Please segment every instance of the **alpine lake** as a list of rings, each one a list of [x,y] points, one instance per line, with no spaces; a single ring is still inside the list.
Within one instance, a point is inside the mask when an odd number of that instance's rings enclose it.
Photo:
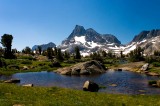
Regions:
[[[54,72],[49,72],[45,71],[37,72],[19,73],[14,74],[10,76],[1,75],[0,78],[0,80],[16,79],[20,79],[20,83],[16,83],[19,85],[28,84],[33,84],[34,86],[38,86],[53,87],[53,86],[65,88],[69,88],[74,89],[81,90],[83,89],[83,85],[86,80],[89,80],[94,82],[101,86],[105,87],[104,88],[99,90],[99,92],[104,92],[112,94],[132,94],[130,95],[137,94],[160,94],[160,88],[156,88],[148,85],[148,81],[151,80],[158,80],[159,78],[160,77],[152,76],[148,76],[144,74],[134,73],[136,72],[124,71],[125,70],[119,71],[114,71],[108,70],[110,71],[106,71],[106,73],[95,75],[90,75],[84,76],[86,75],[76,76],[71,76],[61,75]]]

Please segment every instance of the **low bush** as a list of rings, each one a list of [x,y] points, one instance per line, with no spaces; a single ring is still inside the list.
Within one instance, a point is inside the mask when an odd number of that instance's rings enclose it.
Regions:
[[[6,68],[6,64],[5,60],[1,59],[0,60],[0,67],[4,67],[5,66]]]
[[[32,61],[28,60],[24,60],[20,63],[23,64],[32,64]]]
[[[51,67],[62,67],[60,63],[58,62],[54,62],[48,65]]]
[[[154,67],[160,67],[160,63],[158,62],[154,62],[152,63]]]

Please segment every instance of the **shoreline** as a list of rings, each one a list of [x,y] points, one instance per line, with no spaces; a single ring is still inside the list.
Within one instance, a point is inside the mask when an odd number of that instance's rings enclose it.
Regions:
[[[141,67],[146,63],[142,62],[134,62],[130,63],[124,64],[114,67],[113,65],[111,68],[108,69],[111,70],[118,71],[119,69],[122,70],[133,72],[140,73],[141,74],[145,74],[149,76],[160,76],[160,74],[157,72],[153,72],[149,70],[151,69],[147,69],[147,71],[145,71],[141,70]]]

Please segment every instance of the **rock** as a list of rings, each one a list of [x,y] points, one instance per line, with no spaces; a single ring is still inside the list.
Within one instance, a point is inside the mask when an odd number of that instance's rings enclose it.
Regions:
[[[80,73],[80,75],[90,75],[91,74],[90,71],[86,70],[82,70]]]
[[[122,71],[122,69],[118,69],[117,71]]]
[[[87,75],[94,74],[98,74],[106,72],[106,68],[99,62],[95,60],[91,60],[93,61],[89,61],[81,63],[76,64],[73,66],[63,68],[59,68],[56,72],[60,74],[71,75]]]
[[[61,74],[62,75],[71,75],[71,68],[67,67],[63,68],[59,68],[57,71],[57,73]]]
[[[29,70],[29,67],[27,66],[23,66],[22,70]]]
[[[147,92],[144,90],[137,90],[140,92]]]
[[[114,69],[114,71],[122,71],[122,69],[118,68],[120,69]]]
[[[82,69],[77,68],[73,68],[71,72],[72,75],[79,75],[81,70]]]
[[[24,85],[21,86],[29,87],[33,87],[33,84],[26,84]]]
[[[85,91],[98,92],[99,88],[99,86],[95,83],[87,80],[87,82],[86,80],[83,86],[83,90]]]
[[[160,80],[158,80],[157,83],[157,87],[160,87]]]
[[[150,72],[149,72],[145,74],[148,74],[146,75],[155,76],[160,76],[158,73]]]
[[[149,67],[149,63],[147,63],[143,65],[140,70],[143,71],[147,71],[148,67]]]
[[[114,87],[118,86],[115,84],[110,84],[110,86]]]
[[[150,86],[154,87],[158,87],[157,84],[153,84]]]
[[[4,81],[4,83],[20,83],[20,80],[18,79],[12,79]]]

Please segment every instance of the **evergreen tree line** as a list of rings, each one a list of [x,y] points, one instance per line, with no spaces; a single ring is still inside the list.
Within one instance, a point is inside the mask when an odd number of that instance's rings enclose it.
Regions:
[[[72,54],[67,51],[62,52],[60,48],[56,48],[56,46],[54,49],[49,47],[48,49],[44,51],[41,46],[38,46],[37,50],[34,50],[37,52],[33,52],[30,47],[26,46],[22,51],[22,53],[27,54],[35,55],[36,54],[43,55],[48,57],[48,59],[52,59],[55,58],[60,61],[62,61],[71,57],[73,57],[75,59],[81,59],[81,55],[80,50],[78,46],[74,48],[74,53],[72,53]],[[12,49],[12,44],[13,36],[9,34],[4,34],[1,38],[1,42],[0,42],[4,48],[0,48],[0,57],[3,57],[7,59],[12,59],[16,58],[15,53],[21,53],[15,49]],[[131,61],[135,62],[136,61],[144,61],[145,59],[149,60],[152,56],[152,59],[154,56],[159,57],[160,55],[160,51],[154,51],[154,54],[151,56],[145,56],[144,58],[143,51],[144,51],[141,47],[137,47],[136,49],[132,51],[128,54],[127,55],[123,55],[123,51],[120,51],[119,55],[118,57],[123,58],[127,58]],[[91,53],[89,57],[92,59],[101,61],[106,58],[117,58],[117,56],[118,55],[111,51],[109,51],[107,52],[103,50],[97,52]]]

